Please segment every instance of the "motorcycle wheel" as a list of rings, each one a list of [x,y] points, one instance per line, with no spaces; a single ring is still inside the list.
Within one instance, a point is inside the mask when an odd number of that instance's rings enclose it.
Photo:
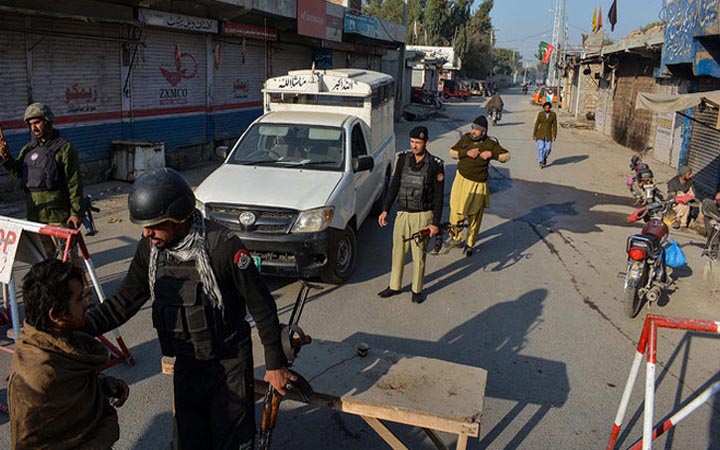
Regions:
[[[635,318],[639,313],[641,309],[642,305],[642,299],[639,294],[637,287],[626,286],[624,289],[624,301],[625,311],[627,315],[631,318]]]

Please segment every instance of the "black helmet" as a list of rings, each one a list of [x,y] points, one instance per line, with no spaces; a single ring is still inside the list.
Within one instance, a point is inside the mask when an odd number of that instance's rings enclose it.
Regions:
[[[132,190],[128,198],[128,204],[131,222],[144,226],[151,226],[166,221],[170,221],[178,223],[185,221],[190,217],[195,209],[195,197],[191,188],[183,176],[173,169],[164,168],[154,170],[140,177],[133,185]]]

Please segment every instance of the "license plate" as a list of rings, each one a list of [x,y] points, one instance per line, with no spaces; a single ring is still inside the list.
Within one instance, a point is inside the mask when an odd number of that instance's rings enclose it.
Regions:
[[[257,256],[252,256],[253,261],[257,269],[260,270],[262,261],[261,257]]]

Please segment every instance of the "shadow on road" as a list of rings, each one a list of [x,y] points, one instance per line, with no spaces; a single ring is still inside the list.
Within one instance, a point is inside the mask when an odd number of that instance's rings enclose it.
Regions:
[[[514,424],[520,415],[533,404],[539,406],[532,416],[514,436],[506,448],[517,448],[540,422],[552,407],[561,407],[567,401],[570,389],[565,363],[521,354],[534,328],[542,324],[543,304],[549,293],[544,289],[534,289],[515,299],[497,303],[463,324],[452,330],[436,342],[431,342],[358,332],[343,341],[353,346],[360,342],[366,342],[373,348],[382,348],[406,354],[438,359],[471,366],[485,368],[488,372],[487,397],[515,401],[515,405],[481,440],[477,448],[497,448],[492,445],[505,429]]]
[[[550,163],[545,167],[562,166],[560,165],[572,164],[580,162],[585,160],[589,158],[589,155],[576,155],[574,156],[565,157],[554,160],[551,160]]]

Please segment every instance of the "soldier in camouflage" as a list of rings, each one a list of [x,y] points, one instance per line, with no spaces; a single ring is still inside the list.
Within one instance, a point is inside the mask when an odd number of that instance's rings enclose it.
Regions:
[[[77,229],[81,223],[81,209],[82,187],[77,150],[54,129],[55,116],[47,105],[40,103],[32,103],[25,111],[24,119],[34,138],[20,150],[17,158],[12,157],[8,143],[0,139],[0,162],[7,172],[21,180],[22,186],[27,194],[27,220],[56,225],[66,225]],[[53,248],[46,245],[46,250]]]

